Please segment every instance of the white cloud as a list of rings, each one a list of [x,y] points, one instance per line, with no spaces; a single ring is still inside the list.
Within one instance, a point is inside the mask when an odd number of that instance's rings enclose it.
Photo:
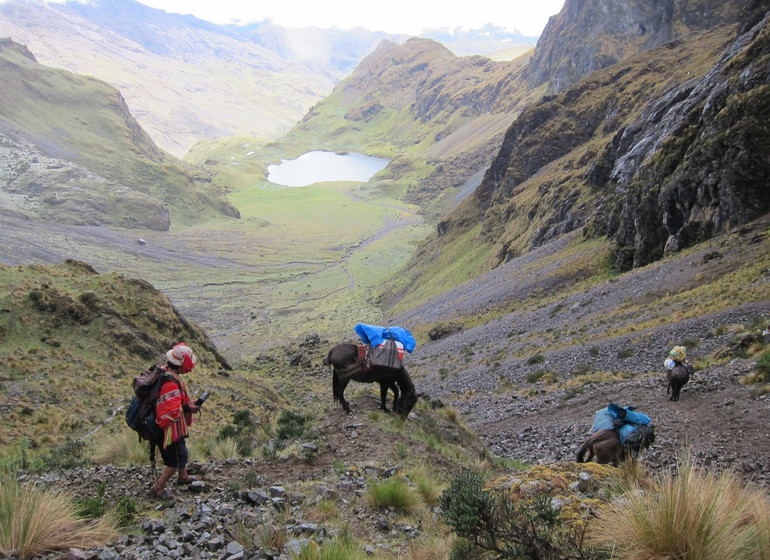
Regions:
[[[299,27],[314,26],[324,28],[335,27],[345,29],[361,26],[371,30],[416,35],[425,29],[448,28],[477,29],[488,23],[511,30],[516,29],[527,36],[536,36],[541,33],[549,17],[559,12],[565,0],[510,0],[503,2],[496,0],[476,0],[472,2],[423,1],[391,0],[376,5],[362,0],[237,0],[143,0],[142,3],[171,13],[192,14],[199,18],[217,23],[245,23],[263,21],[268,19],[284,27]]]

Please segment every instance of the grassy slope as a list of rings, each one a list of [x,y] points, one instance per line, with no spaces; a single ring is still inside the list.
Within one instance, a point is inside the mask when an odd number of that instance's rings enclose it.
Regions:
[[[590,115],[612,115],[606,124],[597,127],[594,133],[558,155],[505,192],[500,192],[483,208],[477,190],[446,218],[452,228],[444,235],[432,234],[419,248],[404,270],[396,274],[383,290],[383,301],[394,303],[405,297],[407,286],[411,305],[424,300],[468,279],[470,274],[448,275],[445,271],[449,259],[454,268],[469,271],[471,275],[478,275],[498,265],[505,255],[522,255],[528,252],[535,236],[554,224],[554,209],[560,208],[566,199],[574,199],[571,208],[594,208],[603,194],[586,185],[586,171],[595,158],[621,128],[635,121],[649,102],[651,92],[660,93],[687,78],[705,75],[734,33],[732,26],[709,33],[701,33],[675,48],[666,47],[642,54],[593,75],[561,95],[539,106],[541,112],[552,110],[547,120],[537,127],[537,134],[519,139],[516,159],[509,164],[512,169],[531,167],[530,161],[540,159],[546,145],[557,153],[566,140],[581,135],[580,118],[591,119]],[[448,282],[436,282],[436,278],[446,278]],[[672,66],[682,70],[670,73]],[[399,303],[397,309],[403,309],[406,304]],[[483,220],[483,230],[478,224]]]
[[[87,264],[77,261],[69,261],[60,265],[48,267],[37,265],[0,268],[0,292],[2,296],[0,319],[0,369],[2,373],[1,406],[4,412],[2,443],[7,444],[24,435],[43,445],[60,443],[64,438],[83,435],[109,416],[112,410],[125,403],[126,389],[130,390],[130,379],[151,364],[162,359],[162,351],[179,340],[189,342],[198,352],[201,373],[217,371],[221,367],[220,356],[204,332],[197,326],[183,319],[165,296],[143,281],[112,274],[99,275]]]
[[[86,194],[67,187],[67,181],[54,177],[55,185],[44,185],[36,187],[56,192],[56,187],[76,204],[90,198],[99,200],[104,207],[112,206],[117,223],[131,223],[119,213],[124,212],[117,200],[130,199],[137,213],[142,211],[140,199],[149,195],[147,206],[161,204],[170,210],[173,218],[202,218],[220,215],[228,206],[210,185],[205,172],[193,169],[159,150],[130,114],[119,92],[104,82],[38,64],[24,47],[5,39],[0,46],[0,96],[4,101],[0,110],[0,129],[12,136],[24,138],[36,145],[48,156],[74,162],[107,181],[110,188],[96,186],[99,182],[96,177],[91,180],[95,185]],[[157,212],[157,206],[143,210]]]

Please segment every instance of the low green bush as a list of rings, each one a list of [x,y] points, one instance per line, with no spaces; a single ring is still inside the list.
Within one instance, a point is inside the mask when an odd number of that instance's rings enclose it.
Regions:
[[[529,500],[513,500],[502,490],[485,490],[483,478],[476,473],[468,471],[459,474],[439,499],[445,521],[460,539],[455,543],[451,558],[470,560],[486,558],[496,558],[500,560],[559,560],[565,558],[584,560],[605,558],[601,552],[588,546],[583,529],[574,529],[566,525],[559,516],[558,510],[552,505],[551,496],[547,494],[538,495]]]
[[[281,414],[277,421],[277,430],[276,435],[279,440],[285,440],[300,437],[305,431],[308,420],[308,417],[294,412],[290,410],[284,410]]]

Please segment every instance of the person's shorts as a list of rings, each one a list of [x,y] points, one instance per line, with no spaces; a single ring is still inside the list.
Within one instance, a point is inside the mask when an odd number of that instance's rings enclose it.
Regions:
[[[185,468],[187,464],[189,455],[185,440],[184,438],[180,440],[172,443],[164,449],[161,444],[159,445],[160,453],[163,460],[163,464],[166,466],[179,469]]]

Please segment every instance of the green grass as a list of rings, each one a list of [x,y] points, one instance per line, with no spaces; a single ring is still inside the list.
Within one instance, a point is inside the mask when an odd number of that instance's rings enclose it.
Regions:
[[[411,307],[477,276],[488,269],[487,261],[489,254],[489,248],[486,244],[480,243],[476,235],[480,226],[463,235],[443,251],[437,258],[417,264],[413,261],[411,265],[415,267],[402,271],[390,278],[384,285],[384,291],[390,296],[397,293],[401,295],[391,308],[391,312],[405,311]],[[413,283],[416,275],[425,278],[430,278],[429,282]]]
[[[320,545],[311,541],[300,553],[297,557],[297,560],[359,560],[363,554],[363,547],[361,543],[357,542],[349,531],[344,531],[333,539],[326,541]]]
[[[397,478],[391,478],[381,482],[374,482],[370,483],[365,494],[366,500],[372,507],[379,509],[392,509],[400,513],[410,513],[420,502],[420,496],[403,479]]]

